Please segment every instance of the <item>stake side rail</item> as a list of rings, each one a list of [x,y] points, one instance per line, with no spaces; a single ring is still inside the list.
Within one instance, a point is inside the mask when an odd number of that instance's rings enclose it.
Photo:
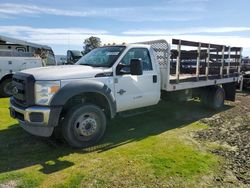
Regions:
[[[212,85],[228,83],[233,82],[239,82],[241,73],[240,71],[241,63],[241,59],[242,47],[233,47],[229,46],[206,43],[189,41],[177,39],[172,39],[172,50],[169,44],[164,40],[160,40],[141,42],[138,44],[145,44],[150,45],[153,50],[154,50],[157,61],[160,68],[161,78],[161,89],[167,91],[171,91],[184,89],[188,89],[207,86]]]
[[[238,82],[241,72],[240,73],[242,51],[242,47],[234,47],[222,45],[207,43],[189,41],[177,39],[172,39],[172,47],[177,47],[171,50],[170,59],[170,71],[169,78],[167,84],[167,91],[177,90],[212,85],[227,83],[232,82]]]

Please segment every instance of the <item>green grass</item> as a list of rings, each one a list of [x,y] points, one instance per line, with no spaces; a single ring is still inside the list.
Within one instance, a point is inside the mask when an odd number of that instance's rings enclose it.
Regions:
[[[9,117],[8,106],[8,99],[0,99],[0,185],[7,185],[12,183],[18,187],[118,187],[135,187],[188,186],[190,187],[202,185],[203,178],[217,172],[217,167],[219,163],[219,159],[215,156],[207,152],[204,146],[193,140],[191,136],[195,131],[207,128],[207,126],[199,122],[201,118],[210,116],[214,113],[205,109],[195,102],[191,102],[180,105],[172,102],[162,102],[154,108],[152,112],[124,119],[119,117],[110,122],[103,140],[96,146],[90,148],[79,150],[71,149],[65,144],[59,144],[56,146],[44,139],[32,136],[27,133],[18,126],[17,122]]]

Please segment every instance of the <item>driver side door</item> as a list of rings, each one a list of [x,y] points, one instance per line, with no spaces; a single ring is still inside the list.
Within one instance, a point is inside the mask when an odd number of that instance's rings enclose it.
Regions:
[[[158,103],[160,96],[160,89],[159,77],[157,80],[157,73],[153,68],[151,58],[149,52],[147,48],[131,48],[125,55],[122,59],[120,63],[128,66],[124,68],[123,73],[116,72],[117,74],[115,78],[115,94],[117,105],[117,112],[148,106],[153,105]],[[131,75],[129,66],[131,59],[140,59],[143,64],[143,75]]]

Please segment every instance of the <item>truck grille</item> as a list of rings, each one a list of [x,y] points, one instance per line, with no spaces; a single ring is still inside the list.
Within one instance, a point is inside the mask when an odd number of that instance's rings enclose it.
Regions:
[[[34,86],[35,80],[33,76],[34,75],[32,75],[19,72],[13,75],[13,88],[14,86],[13,93],[13,97],[16,103],[22,106],[26,106],[25,107],[34,105]]]

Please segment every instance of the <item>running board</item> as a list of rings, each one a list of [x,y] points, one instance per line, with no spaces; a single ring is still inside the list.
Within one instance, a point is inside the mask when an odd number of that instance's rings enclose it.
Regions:
[[[145,110],[130,111],[122,112],[118,114],[119,117],[126,118],[135,116],[151,112],[154,110],[151,109],[143,109]]]

